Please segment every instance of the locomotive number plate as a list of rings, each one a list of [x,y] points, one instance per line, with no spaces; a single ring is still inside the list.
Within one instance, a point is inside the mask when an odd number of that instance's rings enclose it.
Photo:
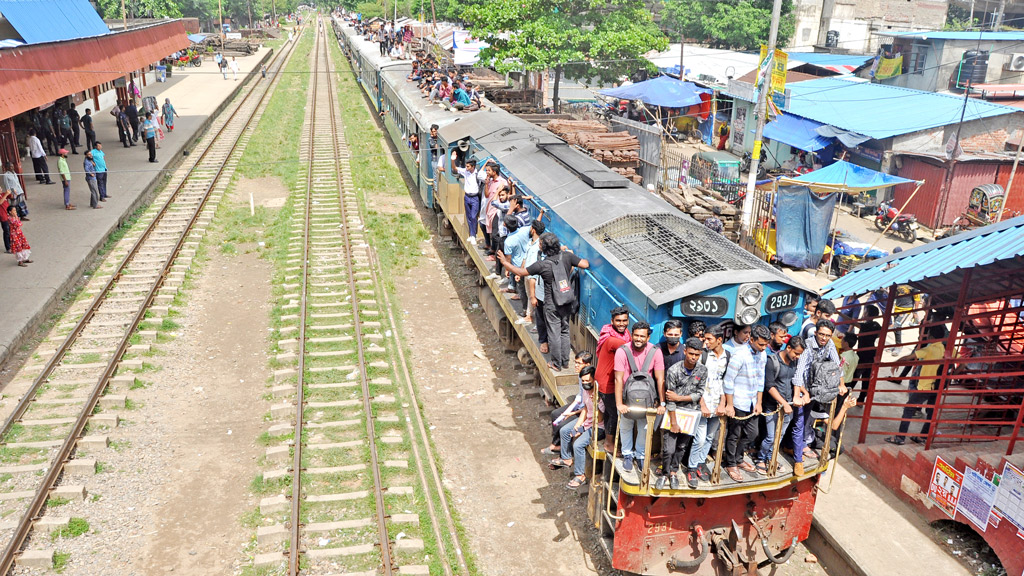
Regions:
[[[765,303],[765,307],[768,314],[791,309],[796,307],[799,297],[796,290],[787,290],[773,293],[767,296]]]
[[[728,310],[728,301],[724,298],[712,296],[693,296],[682,300],[680,306],[683,314],[689,316],[717,317],[724,316]]]

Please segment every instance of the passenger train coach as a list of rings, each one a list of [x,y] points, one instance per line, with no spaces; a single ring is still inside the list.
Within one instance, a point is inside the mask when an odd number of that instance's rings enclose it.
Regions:
[[[528,325],[515,325],[516,307],[488,276],[491,267],[482,248],[468,242],[461,184],[450,167],[453,150],[460,158],[495,159],[506,177],[532,199],[530,208],[562,242],[591,265],[577,277],[579,312],[572,329],[573,349],[595,350],[598,332],[616,306],[626,305],[633,321],[644,320],[653,326],[652,342],[657,342],[667,319],[700,320],[710,325],[729,320],[747,324],[781,321],[795,333],[802,322],[805,287],[543,129],[487,103],[480,112],[450,112],[428,102],[407,78],[412,64],[380,56],[377,44],[361,38],[350,24],[336,17],[332,25],[363,89],[378,115],[423,203],[436,213],[439,232],[452,236],[465,250],[467,263],[477,269],[481,305],[506,348],[535,363],[543,391],[551,402],[563,403],[577,391],[575,374],[551,372]],[[792,459],[776,449],[778,466],[775,475],[737,483],[721,470],[721,450],[714,457],[711,482],[701,482],[697,489],[656,490],[647,456],[643,471],[623,472],[619,455],[607,455],[596,441],[591,447],[589,512],[616,569],[638,574],[756,574],[758,567],[787,561],[797,542],[808,537],[819,476],[827,469],[829,454],[805,462],[805,475],[793,476]],[[438,150],[428,149],[429,127],[440,125]],[[408,144],[410,134],[419,135],[421,162]],[[446,170],[435,174],[435,159],[444,158]],[[647,443],[649,452],[656,455],[657,437]]]

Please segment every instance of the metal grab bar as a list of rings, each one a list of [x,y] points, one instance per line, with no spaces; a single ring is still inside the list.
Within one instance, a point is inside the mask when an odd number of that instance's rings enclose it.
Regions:
[[[614,482],[615,467],[614,463],[617,455],[620,435],[620,429],[617,425],[613,446],[613,450],[611,455],[609,477],[607,489],[606,504],[606,513],[612,518],[616,520],[622,520],[625,516],[624,512],[620,517],[611,512],[612,491]],[[634,407],[630,407],[627,411],[639,414],[646,414],[648,421],[648,428],[647,439],[650,440],[653,415],[657,414],[657,409],[647,409]],[[649,465],[645,457],[645,470]]]

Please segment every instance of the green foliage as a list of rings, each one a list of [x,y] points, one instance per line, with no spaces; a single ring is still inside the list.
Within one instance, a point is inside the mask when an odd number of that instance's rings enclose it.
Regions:
[[[60,574],[66,569],[71,557],[71,554],[67,552],[55,552],[53,559],[53,568],[56,573]]]
[[[85,519],[78,517],[72,517],[69,521],[68,526],[59,528],[51,532],[51,539],[55,540],[59,538],[70,538],[79,536],[88,532],[90,528],[89,524]]]
[[[724,0],[717,2],[707,2],[703,0],[665,0],[662,25],[675,34],[681,32],[686,39],[700,42],[716,48],[743,50],[756,50],[767,43],[771,20],[772,0]],[[792,0],[783,0],[777,44],[781,46],[787,45],[795,30],[795,17]]]
[[[124,0],[124,7],[128,18],[160,18],[164,17],[179,18],[183,15],[179,4],[188,3],[177,0]],[[102,17],[110,19],[122,19],[121,0],[98,0],[97,5],[98,10]]]
[[[962,31],[976,29],[980,23],[977,17],[972,20],[970,9],[950,3],[948,6],[946,22],[943,27],[944,30],[955,31]]]
[[[601,82],[608,82],[650,65],[640,56],[651,50],[663,50],[667,45],[667,40],[654,24],[650,12],[641,0],[495,0],[485,4],[474,4],[462,9],[462,15],[474,36],[484,39],[491,46],[481,52],[481,65],[493,65],[501,74],[524,69],[534,71],[560,67],[566,77],[574,79],[597,79]]]

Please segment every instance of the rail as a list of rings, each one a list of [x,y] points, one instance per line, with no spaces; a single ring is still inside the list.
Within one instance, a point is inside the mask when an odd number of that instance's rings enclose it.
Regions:
[[[227,165],[221,165],[210,182],[193,214],[160,270],[157,278],[107,364],[72,426],[71,432],[62,443],[31,501],[0,556],[0,574],[8,574],[15,564],[16,558],[32,529],[33,523],[45,505],[50,491],[60,478],[66,462],[70,457],[108,382],[115,372],[122,357],[130,345],[130,339],[142,321],[195,224],[199,218]],[[267,85],[254,76],[251,89],[238,104],[213,138],[210,144],[195,160],[182,182],[174,191],[119,264],[78,321],[22,397],[0,429],[0,438],[6,438],[12,428],[24,415],[42,385],[47,381],[86,327],[143,246],[185,189],[191,175],[213,149],[223,144],[219,140],[248,100],[257,93],[256,88]],[[263,101],[271,91],[269,85],[261,94],[245,124],[231,144],[228,157],[234,152]],[[277,53],[271,67],[281,61],[281,53]]]

